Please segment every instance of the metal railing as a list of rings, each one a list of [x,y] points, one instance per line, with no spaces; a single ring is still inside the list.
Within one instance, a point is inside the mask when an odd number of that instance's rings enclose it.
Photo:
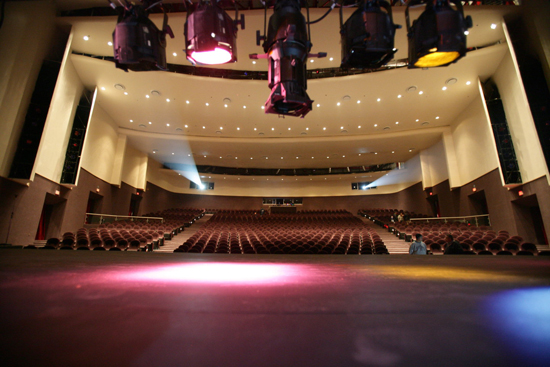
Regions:
[[[85,224],[100,224],[111,223],[124,220],[125,221],[129,221],[141,223],[163,223],[165,218],[159,217],[154,217],[132,216],[114,215],[95,213],[86,213],[86,217]]]
[[[451,217],[444,217],[422,218],[411,218],[411,222],[430,223],[439,223],[458,222],[478,226],[490,226],[490,218],[488,214],[482,215],[469,216]]]

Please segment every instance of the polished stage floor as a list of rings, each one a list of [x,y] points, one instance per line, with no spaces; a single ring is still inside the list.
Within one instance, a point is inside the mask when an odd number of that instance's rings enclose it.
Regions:
[[[332,366],[546,366],[550,358],[550,260],[545,257],[454,256],[234,255],[128,253],[0,249],[0,362],[4,366]]]

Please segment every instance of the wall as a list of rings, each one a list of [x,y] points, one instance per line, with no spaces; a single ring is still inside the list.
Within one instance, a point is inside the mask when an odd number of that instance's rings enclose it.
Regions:
[[[454,145],[454,155],[456,158],[456,165],[453,169],[457,170],[456,180],[451,183],[453,187],[460,187],[475,179],[484,175],[493,170],[499,166],[498,156],[496,152],[495,143],[490,123],[487,117],[484,101],[479,90],[478,90],[478,96],[457,118],[451,126],[451,132]]]
[[[148,158],[146,154],[139,151],[127,144],[124,154],[124,160],[122,168],[122,175],[121,180],[125,183],[136,188],[145,189]]]
[[[513,142],[523,182],[526,183],[548,174],[544,157],[523,84],[517,63],[513,54],[513,49],[505,55],[493,77],[500,93]],[[509,37],[508,38],[509,47],[512,47]]]
[[[447,167],[447,163],[445,147],[442,139],[431,147],[420,152],[422,179],[423,187],[425,188],[434,186],[449,178],[449,173]]]
[[[70,58],[70,47],[72,34],[69,39],[52,98],[36,159],[32,179],[35,174],[39,174],[44,177],[56,182],[60,181],[64,164],[68,142],[73,124],[75,113],[84,88]]]
[[[0,65],[0,176],[7,177],[11,166],[27,110],[42,63],[50,47],[54,30],[55,10],[52,2],[26,2],[6,2],[4,22],[0,32],[0,48],[1,52]]]
[[[100,106],[94,104],[89,123],[81,157],[81,167],[97,177],[107,182],[112,182],[113,172],[117,155],[117,145],[119,141],[115,123],[112,119]],[[114,184],[120,184],[120,182],[114,182]]]

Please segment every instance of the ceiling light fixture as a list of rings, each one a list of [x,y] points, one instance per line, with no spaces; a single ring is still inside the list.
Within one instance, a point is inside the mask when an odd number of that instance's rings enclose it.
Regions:
[[[265,104],[265,113],[304,117],[312,108],[312,101],[307,94],[306,63],[308,57],[324,57],[327,53],[309,54],[312,46],[309,33],[306,27],[306,20],[302,14],[299,0],[277,0],[274,7],[274,12],[269,21],[269,27],[264,23],[264,35],[260,37],[260,31],[257,32],[257,45],[261,45],[259,41],[264,40],[262,45],[265,54],[261,55],[255,54],[249,54],[250,59],[267,58],[269,63],[268,72],[269,87],[272,92]],[[267,1],[265,4],[265,14],[267,14]],[[309,10],[308,13],[308,25],[309,23]]]
[[[232,20],[230,16],[222,9],[217,1],[200,0],[199,2],[189,7],[186,22],[184,27],[184,31],[186,46],[187,59],[194,64],[202,64],[206,65],[223,64],[237,61],[236,42],[236,37],[239,23],[244,30],[244,15],[241,14],[241,20]],[[238,19],[238,12],[237,3],[235,2],[236,19]]]
[[[116,67],[126,71],[130,70],[135,71],[167,70],[166,55],[166,34],[174,38],[173,32],[168,24],[168,17],[162,5],[162,1],[145,0],[140,4],[132,4],[127,1],[118,3],[123,4],[122,11],[119,15],[115,29],[113,33],[113,42],[114,58]],[[149,12],[154,6],[159,6],[164,14],[162,29],[160,31],[157,27],[149,18]],[[113,1],[108,0],[112,8],[116,10],[116,6]]]
[[[466,54],[466,36],[463,32],[472,27],[472,20],[470,16],[464,17],[462,2],[458,0],[409,0],[405,12],[409,45],[409,68],[424,68],[446,66],[457,61]],[[414,6],[426,4],[424,12],[410,25],[409,9]],[[456,6],[456,10],[451,7],[450,2]]]
[[[397,50],[394,47],[395,30],[402,27],[393,23],[392,10],[391,4],[384,0],[361,0],[357,9],[344,24],[343,21],[343,10],[344,6],[340,6],[340,28],[342,49],[342,60],[341,67],[348,68],[377,68],[385,64],[391,60]]]

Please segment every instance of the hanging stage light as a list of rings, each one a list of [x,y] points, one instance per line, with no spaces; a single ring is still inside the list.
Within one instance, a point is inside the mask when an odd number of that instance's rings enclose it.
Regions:
[[[240,24],[242,29],[244,29],[244,15],[241,15],[241,19],[233,21],[227,13],[214,1],[206,1],[202,0],[196,3],[192,9],[190,8],[184,28],[184,32],[186,43],[186,49],[187,59],[194,64],[222,64],[237,61],[236,42],[237,25]],[[236,6],[236,14],[235,18],[238,19],[238,11]]]
[[[342,52],[342,60],[341,67],[346,68],[377,68],[385,64],[390,61],[397,50],[394,47],[394,42],[395,30],[402,27],[393,23],[392,8],[390,4],[384,0],[362,0],[359,5],[358,8],[344,24],[343,21],[343,6],[340,7],[340,21]]]
[[[135,71],[167,70],[166,57],[166,33],[172,38],[175,38],[170,27],[167,23],[168,17],[164,11],[163,29],[159,30],[155,24],[148,17],[148,11],[153,7],[157,5],[162,6],[160,1],[141,0],[142,4],[137,5],[131,4],[126,0],[124,0],[123,10],[120,14],[113,35],[113,42],[114,56],[116,67],[126,71],[130,70]],[[115,8],[114,3],[110,1],[112,7]]]
[[[272,91],[265,105],[265,113],[304,117],[312,108],[312,101],[307,94],[306,62],[308,57],[324,57],[327,53],[309,54],[312,46],[309,37],[305,19],[301,12],[299,0],[277,0],[274,8],[274,12],[269,21],[267,36],[260,37],[258,30],[257,35],[257,45],[263,39],[264,55],[251,54],[250,58],[254,59],[261,58],[267,58],[269,63],[268,75],[269,87]]]
[[[470,16],[464,17],[462,2],[458,0],[409,0],[405,11],[409,45],[409,68],[422,68],[446,66],[457,61],[466,54],[466,30],[472,27],[472,20]],[[410,25],[409,12],[411,6],[426,4],[426,10]],[[457,9],[453,9],[449,3],[453,3]]]

